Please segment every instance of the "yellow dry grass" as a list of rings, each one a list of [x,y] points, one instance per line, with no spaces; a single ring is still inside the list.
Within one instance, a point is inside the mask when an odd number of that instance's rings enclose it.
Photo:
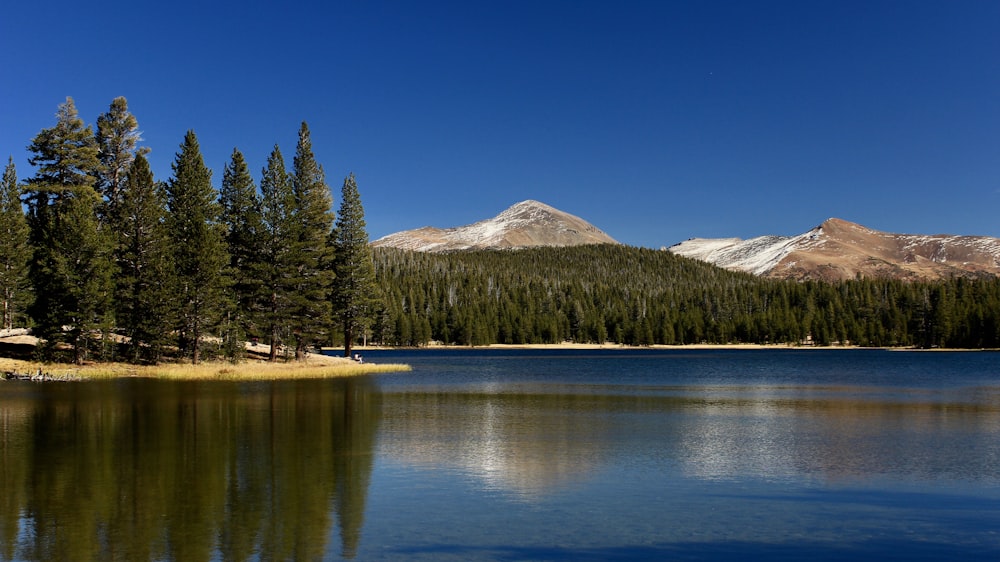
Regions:
[[[381,373],[410,371],[410,366],[402,364],[376,364],[358,363],[348,359],[325,357],[297,362],[268,362],[249,360],[234,364],[227,362],[203,362],[197,365],[176,363],[166,363],[154,366],[143,366],[120,363],[99,363],[80,366],[63,364],[48,364],[0,357],[0,373],[42,374],[55,378],[102,379],[124,377],[144,377],[177,380],[275,380],[342,377]]]

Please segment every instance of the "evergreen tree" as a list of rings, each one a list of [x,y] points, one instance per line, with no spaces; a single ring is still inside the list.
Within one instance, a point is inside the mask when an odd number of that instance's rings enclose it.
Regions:
[[[36,175],[27,181],[28,220],[33,251],[30,274],[37,298],[28,310],[35,323],[35,331],[46,343],[45,352],[48,356],[57,342],[66,341],[73,346],[75,362],[80,363],[86,358],[90,339],[97,328],[108,328],[111,282],[111,239],[99,226],[96,214],[99,198],[93,186],[100,163],[97,157],[98,151],[92,130],[79,119],[72,97],[59,107],[56,127],[42,130],[28,147],[33,155],[28,161],[37,167]]]
[[[270,345],[270,360],[275,360],[290,322],[289,316],[291,299],[295,286],[295,263],[293,259],[293,245],[298,231],[295,227],[294,220],[295,199],[290,175],[287,173],[279,147],[276,144],[270,155],[261,180],[262,220],[264,228],[263,247],[259,278],[263,284],[264,300],[260,317],[261,328],[264,332]]]
[[[13,328],[15,324],[21,324],[20,317],[29,297],[28,266],[31,250],[28,244],[28,228],[21,201],[15,166],[12,158],[9,158],[0,186],[0,299],[2,299],[2,318],[0,318],[0,327],[7,329]]]
[[[331,299],[335,319],[339,324],[344,337],[344,356],[349,357],[355,340],[369,325],[375,310],[377,289],[371,249],[369,245],[363,208],[354,175],[350,174],[343,182],[341,204],[336,221],[336,226],[331,235],[334,255],[333,263],[335,278]]]
[[[211,184],[211,171],[205,166],[195,133],[188,131],[172,166],[174,174],[167,187],[168,218],[166,222],[172,245],[177,283],[174,291],[177,307],[176,316],[180,347],[196,364],[200,361],[201,341],[206,332],[218,324],[226,304],[224,268],[229,262],[224,238],[225,228],[219,220],[220,212],[216,191]]]
[[[174,282],[170,242],[166,228],[166,198],[163,185],[155,182],[147,161],[142,154],[136,156],[121,184],[121,200],[115,208],[114,224],[118,225],[116,257],[119,272],[116,288],[116,316],[118,325],[129,339],[130,359],[137,362],[141,360],[156,363],[159,359],[171,328],[170,304]]]
[[[33,153],[28,162],[37,168],[35,177],[27,179],[28,201],[33,218],[48,211],[51,204],[80,190],[93,189],[100,163],[97,157],[98,151],[92,130],[89,126],[85,127],[79,116],[72,98],[67,97],[65,102],[59,106],[56,116],[58,121],[54,127],[42,130],[33,140],[27,149]]]
[[[142,139],[136,118],[128,111],[127,100],[123,97],[117,97],[112,102],[107,112],[98,117],[96,139],[100,164],[96,187],[105,200],[107,207],[111,209],[120,202],[122,183],[136,155],[148,153],[148,149],[137,149],[137,143]]]
[[[264,233],[261,211],[261,200],[242,153],[234,148],[230,162],[224,170],[220,199],[223,223],[226,227],[226,244],[230,258],[229,271],[233,307],[227,322],[226,338],[231,355],[237,355],[247,333],[256,333],[254,318],[258,310],[262,284],[258,276],[261,270],[262,237]]]
[[[312,149],[311,136],[307,125],[304,121],[300,127],[293,165],[292,185],[295,204],[293,216],[295,232],[292,243],[293,281],[294,287],[290,295],[290,317],[295,338],[295,358],[301,359],[306,346],[317,340],[323,329],[327,327],[330,314],[329,290],[334,272],[328,268],[330,257],[329,235],[333,225],[332,197],[321,166],[316,161]]]

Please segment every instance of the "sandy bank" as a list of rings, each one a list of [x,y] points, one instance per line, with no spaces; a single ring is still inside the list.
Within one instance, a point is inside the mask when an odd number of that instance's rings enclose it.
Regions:
[[[794,350],[815,349],[861,349],[856,346],[799,346],[784,344],[714,344],[664,345],[633,346],[610,343],[599,344],[563,342],[556,344],[492,344],[484,346],[463,346],[432,344],[420,349],[556,349],[579,350],[669,350],[687,350],[752,349],[790,349]],[[359,348],[362,350],[391,349],[393,348]]]
[[[599,344],[564,342],[556,344],[492,344],[484,346],[468,346],[433,344],[417,348],[403,348],[370,346],[353,348],[360,353],[399,349],[424,349],[461,350],[480,349],[543,350],[547,349],[554,350],[560,349],[573,350],[841,350],[882,349],[894,351],[925,351],[929,352],[946,351],[1000,351],[992,349],[974,349],[944,348],[924,349],[908,347],[866,347],[850,345],[817,346],[812,345],[772,344],[703,344],[669,345],[632,346],[609,343]]]
[[[128,377],[140,377],[181,380],[272,380],[340,377],[404,371],[411,370],[409,366],[401,364],[359,363],[350,359],[313,353],[307,354],[303,361],[287,361],[280,359],[274,362],[263,360],[267,356],[268,346],[248,346],[248,358],[235,364],[227,361],[206,361],[196,365],[188,363],[163,363],[159,365],[137,365],[125,363],[96,362],[81,365],[46,363],[9,357],[0,357],[0,380],[8,378],[34,380],[77,380]],[[0,342],[15,343],[22,345],[32,345],[37,342],[28,340],[31,336],[18,335],[11,338],[0,338]]]

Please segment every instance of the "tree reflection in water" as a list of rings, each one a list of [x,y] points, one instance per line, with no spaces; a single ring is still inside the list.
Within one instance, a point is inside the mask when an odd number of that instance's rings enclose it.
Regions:
[[[373,461],[373,450],[379,417],[379,401],[364,379],[261,383],[177,382],[134,380],[37,386],[13,382],[5,386],[0,415],[0,559],[52,560],[243,559],[321,559],[330,547],[327,543],[336,520],[341,540],[340,555],[351,559],[358,548]]]

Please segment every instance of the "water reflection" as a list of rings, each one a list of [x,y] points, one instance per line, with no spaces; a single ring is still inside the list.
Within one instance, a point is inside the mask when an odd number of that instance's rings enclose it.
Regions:
[[[662,473],[703,480],[736,479],[867,482],[877,478],[1000,482],[995,464],[1000,455],[1000,395],[976,390],[965,398],[951,393],[945,401],[883,399],[869,389],[823,389],[821,398],[803,398],[800,390],[729,389],[726,394],[674,387],[664,396],[642,396],[551,393],[487,394],[476,392],[396,393],[383,396],[382,452],[402,462],[423,466],[447,466],[479,479],[483,484],[529,500],[586,482],[599,472],[644,465]]]
[[[94,560],[321,559],[327,554],[329,536],[338,531],[342,556],[352,557],[358,548],[373,461],[372,454],[379,414],[377,400],[362,379],[349,381],[301,381],[277,384],[178,383],[134,381],[56,385],[5,384],[0,411],[0,552],[2,559],[53,560]]]
[[[481,480],[487,488],[509,492],[526,499],[554,491],[581,480],[603,463],[613,426],[594,418],[593,397],[579,396],[415,393],[390,394],[383,396],[383,417],[380,444],[386,454],[402,462],[427,467],[450,466]]]
[[[275,383],[178,383],[130,380],[104,383],[56,384],[3,383],[0,387],[0,559],[37,560],[250,560],[348,558],[390,552],[391,545],[470,542],[547,544],[557,532],[564,545],[619,540],[624,544],[696,540],[686,532],[747,540],[748,519],[796,497],[794,490],[826,491],[847,480],[853,490],[878,489],[881,480],[920,489],[924,482],[992,491],[1000,482],[1000,389],[988,386],[929,390],[843,385],[745,385],[544,383],[382,386],[364,379]],[[822,529],[830,514],[821,510],[791,514],[772,526],[773,537]],[[372,482],[376,456],[397,468],[397,481]],[[745,498],[748,489],[778,495],[777,503],[763,506]],[[366,513],[370,486],[383,493],[380,506]],[[482,529],[505,529],[524,519],[523,527],[503,537]],[[439,471],[464,478],[426,478]],[[805,516],[810,522],[804,529],[794,526]],[[704,494],[728,491],[732,498]],[[489,518],[507,512],[503,522]]]

